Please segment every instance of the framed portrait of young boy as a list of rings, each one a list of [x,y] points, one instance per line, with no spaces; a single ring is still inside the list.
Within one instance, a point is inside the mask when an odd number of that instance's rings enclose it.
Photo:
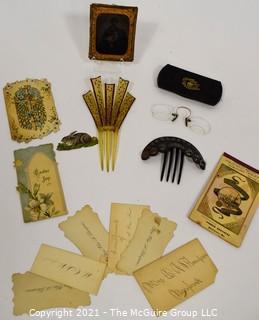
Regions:
[[[89,53],[89,59],[116,61],[133,61],[134,57],[135,36],[136,30],[136,26],[138,7],[97,4],[91,4],[90,9],[90,20]]]

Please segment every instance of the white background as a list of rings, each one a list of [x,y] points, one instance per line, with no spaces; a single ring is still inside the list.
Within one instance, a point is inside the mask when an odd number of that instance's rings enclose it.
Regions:
[[[177,222],[178,226],[175,236],[167,248],[167,252],[198,236],[219,270],[215,284],[196,295],[179,306],[178,310],[198,310],[218,307],[218,320],[257,320],[259,316],[259,254],[259,224],[258,211],[254,218],[241,248],[237,249],[191,222],[187,217],[214,168],[221,154],[225,151],[255,167],[259,168],[258,134],[259,68],[259,0],[204,0],[122,1],[116,4],[135,5],[139,8],[134,62],[119,66],[115,63],[96,64],[88,59],[89,23],[89,6],[91,2],[86,0],[0,0],[0,88],[4,87],[6,83],[27,78],[46,78],[51,82],[57,109],[62,125],[59,132],[28,144],[34,146],[44,143],[58,143],[63,136],[75,130],[96,134],[94,123],[82,99],[82,94],[90,88],[89,77],[105,73],[102,69],[113,68],[118,74],[132,82],[131,93],[137,98],[122,127],[116,172],[108,174],[100,170],[97,147],[66,152],[56,152],[67,205],[70,216],[87,203],[100,215],[104,224],[108,229],[110,202],[121,202],[150,204],[153,210]],[[0,320],[29,319],[27,315],[18,317],[12,316],[12,273],[29,271],[41,242],[76,252],[79,252],[63,235],[57,225],[67,217],[27,224],[23,223],[19,196],[15,189],[17,181],[13,161],[13,150],[28,146],[11,141],[3,96],[0,99],[1,182],[0,201],[1,206],[0,243]],[[159,159],[143,162],[140,158],[141,151],[150,140],[163,135],[179,136],[193,143],[201,152],[207,163],[206,171],[199,170],[187,161],[180,186],[175,184],[159,182]],[[224,90],[221,102],[213,108],[156,88],[156,79],[158,71],[167,63],[222,81]],[[133,277],[110,275],[104,281],[97,297],[92,297],[92,307],[104,311],[117,307],[122,310],[150,308]],[[195,114],[206,118],[211,122],[212,130],[208,136],[199,136],[186,129],[180,120],[174,124],[162,122],[152,118],[150,111],[151,106],[157,103],[174,105],[189,105]],[[100,318],[111,319],[111,314]],[[176,317],[183,320],[189,317]]]

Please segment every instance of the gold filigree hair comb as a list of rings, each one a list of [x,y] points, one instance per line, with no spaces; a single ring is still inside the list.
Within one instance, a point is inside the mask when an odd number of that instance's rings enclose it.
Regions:
[[[135,100],[135,99],[127,90],[130,81],[119,78],[117,88],[115,84],[103,84],[100,76],[90,79],[92,85],[93,91],[90,90],[83,95],[84,100],[95,122],[98,132],[99,147],[100,155],[101,169],[104,170],[104,162],[108,173],[111,165],[112,170],[114,170],[116,161],[117,150],[119,135],[119,130],[126,116]]]

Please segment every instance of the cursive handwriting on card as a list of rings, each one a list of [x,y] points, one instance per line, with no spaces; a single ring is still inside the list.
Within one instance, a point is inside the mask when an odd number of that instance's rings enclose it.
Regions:
[[[96,261],[74,253],[43,244],[40,249],[31,269],[31,272],[55,281],[92,294],[97,294],[105,272],[106,264]]]
[[[176,305],[202,290],[214,282],[217,271],[217,269],[198,239],[195,239],[179,248],[134,272],[134,275],[137,281],[154,310],[162,310],[166,311],[176,306]]]
[[[84,222],[81,222],[81,224],[86,232],[86,233],[89,237],[96,245],[97,248],[102,252],[104,256],[107,255],[107,249],[103,248],[102,244],[100,242],[93,234],[89,229]]]
[[[176,225],[175,223],[165,218],[162,218],[148,209],[144,209],[138,223],[135,233],[126,250],[122,253],[121,258],[117,266],[118,269],[128,274],[132,274],[136,270],[160,257],[163,253],[168,243],[173,236]]]
[[[39,310],[69,306],[70,307],[77,307],[82,305],[85,306],[90,304],[90,297],[88,293],[78,290],[46,278],[40,276],[30,272],[26,272],[25,274],[21,274],[17,273],[13,275],[13,290],[14,296],[13,301],[14,305],[14,309],[13,311],[15,315],[20,315],[25,313],[29,313],[32,308]]]
[[[107,264],[108,252],[108,233],[102,224],[99,218],[97,213],[93,212],[92,208],[88,204],[79,211],[77,211],[75,215],[71,217],[59,224],[59,228],[63,231],[65,236],[77,246],[83,255],[94,260],[102,262]]]
[[[125,272],[118,270],[117,266],[122,254],[128,246],[135,233],[139,220],[142,214],[143,209],[149,208],[149,206],[142,205],[126,204],[116,203],[112,203],[111,207],[110,224],[109,236],[108,261],[108,266],[110,271],[115,272],[120,274]]]

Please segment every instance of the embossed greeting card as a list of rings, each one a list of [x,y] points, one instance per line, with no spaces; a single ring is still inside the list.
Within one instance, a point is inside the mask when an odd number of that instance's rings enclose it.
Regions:
[[[15,162],[14,162],[17,173],[17,177],[18,181],[17,190],[20,194],[24,222],[29,222],[41,220],[63,215],[67,213],[63,192],[52,144],[46,144],[35,147],[31,147],[24,149],[19,149],[14,152]]]
[[[52,132],[58,131],[60,123],[56,110],[54,101],[51,90],[51,84],[45,79],[41,80],[33,79],[26,79],[26,80],[9,83],[3,89],[10,130],[12,139],[21,142],[27,142],[33,139],[40,138]]]

